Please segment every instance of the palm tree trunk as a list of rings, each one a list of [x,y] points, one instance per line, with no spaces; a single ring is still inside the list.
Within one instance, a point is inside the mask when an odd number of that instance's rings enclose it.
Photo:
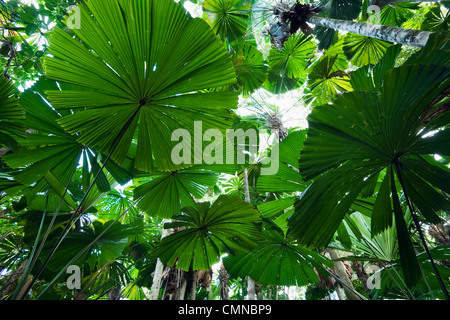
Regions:
[[[257,299],[256,288],[256,284],[254,280],[250,277],[248,277],[248,288],[247,286],[248,295],[247,299],[250,300],[255,300]],[[245,168],[243,174],[244,184],[245,196],[245,200],[247,203],[251,203],[250,193],[249,189],[248,170],[249,169]]]
[[[381,40],[391,42],[398,43],[410,46],[422,48],[425,46],[432,32],[408,29],[390,26],[379,25],[334,19],[314,16],[309,19],[308,22],[315,25],[336,30],[345,31]]]
[[[178,270],[177,277],[177,286],[175,294],[175,299],[178,300],[185,300],[186,291],[187,285],[187,280],[185,272],[181,270]]]
[[[335,268],[336,273],[341,281],[347,286],[343,286],[344,291],[346,295],[349,300],[362,300],[359,296],[354,293],[354,288],[352,283],[347,274],[346,269],[342,261],[339,261],[340,257],[338,253],[335,249],[330,249],[330,247],[327,251],[333,261]]]
[[[364,268],[364,265],[360,262],[355,260],[355,261],[352,262],[352,266],[356,273],[359,280],[360,280],[364,287],[365,292],[370,296],[370,291],[368,284],[369,275],[366,272]]]
[[[220,294],[221,300],[225,301],[229,300],[228,285],[229,275],[224,266],[223,262],[221,262],[219,273],[220,285]]]
[[[158,300],[161,287],[162,279],[165,265],[158,258],[154,273],[152,286],[151,288],[149,300]],[[167,235],[168,237],[168,230],[164,229],[163,228],[161,239],[164,239]],[[163,224],[167,222],[168,221],[163,221]]]
[[[248,295],[247,300],[257,300],[256,286],[256,282],[250,277],[248,277],[248,288],[247,286]]]
[[[192,301],[196,300],[196,295],[197,283],[195,279],[195,277],[193,277],[192,280],[191,285],[190,300],[192,300]]]

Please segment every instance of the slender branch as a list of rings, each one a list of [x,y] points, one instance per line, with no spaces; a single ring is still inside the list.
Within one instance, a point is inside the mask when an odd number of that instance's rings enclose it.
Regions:
[[[16,52],[14,46],[12,42],[8,40],[0,39],[0,41],[6,43],[6,45],[8,45],[10,50],[9,53],[9,58],[6,64],[5,69],[2,75],[4,77],[8,77],[8,74],[10,66],[12,62],[16,55]]]

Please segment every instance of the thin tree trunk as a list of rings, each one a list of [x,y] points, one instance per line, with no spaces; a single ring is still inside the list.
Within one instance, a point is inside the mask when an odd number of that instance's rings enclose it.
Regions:
[[[393,42],[415,47],[423,48],[426,44],[432,32],[402,28],[390,26],[379,25],[364,23],[333,19],[314,16],[309,19],[308,22],[315,25],[336,30],[341,30],[385,41]]]
[[[158,258],[154,273],[152,286],[151,288],[149,300],[158,300],[161,287],[162,279],[165,265]],[[168,230],[164,229],[162,229],[162,234],[161,239],[164,239],[168,234]],[[164,219],[163,224],[167,222]]]
[[[254,280],[250,277],[248,277],[248,289],[247,287],[248,295],[247,300],[255,300],[257,299],[256,288],[256,284]],[[251,202],[249,187],[248,170],[249,169],[245,168],[243,174],[244,184],[245,196],[245,200],[247,203],[251,203]]]
[[[193,277],[192,280],[191,288],[190,299],[191,300],[193,301],[196,300],[196,295],[197,283],[195,277]]]
[[[182,277],[180,285],[176,292],[176,299],[179,300],[185,300],[185,297],[187,285],[187,280],[183,271],[180,275]]]
[[[208,295],[208,300],[210,301],[214,300],[214,296],[212,288],[212,283],[211,281],[208,285],[207,289]]]
[[[343,291],[341,286],[340,286],[338,282],[335,282],[334,285],[337,295],[339,300],[346,300],[345,295]]]
[[[340,257],[337,251],[334,249],[329,248],[327,251],[333,261],[335,268],[336,273],[341,281],[347,286],[343,286],[344,291],[346,295],[349,300],[361,300],[359,296],[354,293],[354,288],[352,283],[350,279],[347,274],[346,269],[342,261],[337,261]]]
[[[14,292],[14,288],[17,284],[18,283],[20,278],[22,277],[26,267],[28,260],[25,260],[19,265],[15,271],[13,271],[4,284],[0,289],[0,300],[6,296],[7,296]],[[20,295],[21,296],[25,293],[21,291]]]
[[[157,264],[155,268],[151,290],[149,299],[152,300],[158,300],[161,287],[163,272],[164,270],[164,266],[162,262],[158,259]]]
[[[121,298],[121,292],[119,288],[115,286],[110,290],[110,291],[108,295],[108,300],[113,300],[111,301],[120,300]]]
[[[248,277],[248,288],[247,286],[248,295],[247,300],[255,300],[257,299],[256,286],[256,282],[250,277]]]
[[[219,269],[220,288],[220,294],[221,300],[225,301],[229,300],[228,285],[229,275],[226,270],[224,265],[222,261],[221,263],[220,270]]]
[[[355,260],[355,261],[352,262],[352,266],[354,270],[355,270],[359,280],[360,280],[364,287],[366,293],[370,296],[370,291],[371,291],[368,286],[368,282],[369,276],[366,272],[364,268],[364,265],[360,262]]]

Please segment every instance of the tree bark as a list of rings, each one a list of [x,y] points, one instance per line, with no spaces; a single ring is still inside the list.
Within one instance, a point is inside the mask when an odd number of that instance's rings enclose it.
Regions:
[[[247,281],[248,283],[248,293],[247,300],[255,300],[257,299],[256,288],[256,284],[254,280],[250,277],[249,276]],[[243,174],[244,184],[245,196],[245,200],[247,203],[251,203],[251,202],[249,187],[248,170],[249,169],[245,168]]]
[[[343,286],[343,289],[349,301],[350,300],[361,300],[359,296],[354,293],[354,288],[352,283],[350,279],[347,274],[346,269],[342,261],[337,260],[341,258],[340,257],[338,253],[335,249],[330,249],[330,247],[327,251],[333,261],[335,268],[336,273],[339,278],[346,286]]]
[[[248,285],[247,289],[248,293],[247,300],[257,300],[256,286],[256,282],[250,277],[248,277]]]
[[[364,287],[366,293],[370,296],[370,291],[371,291],[368,286],[368,282],[369,276],[366,272],[362,263],[358,261],[353,261],[352,264],[353,269],[355,270],[359,280],[360,280]]]
[[[308,22],[317,26],[338,30],[345,31],[381,40],[391,42],[398,43],[419,48],[423,48],[426,44],[432,32],[388,26],[363,23],[334,19],[314,16],[309,19]]]
[[[220,271],[219,269],[220,288],[220,294],[221,300],[225,301],[229,300],[228,286],[228,282],[229,278],[230,277],[225,268],[223,262],[221,262]]]
[[[178,284],[176,292],[176,300],[185,300],[185,297],[187,285],[187,281],[185,272],[179,270],[180,272],[178,274]]]
[[[8,296],[14,292],[15,287],[24,273],[28,260],[25,260],[19,265],[15,271],[13,271],[4,284],[0,289],[0,300],[6,296]],[[19,295],[21,298],[24,293],[22,290]]]
[[[190,300],[194,301],[195,299],[196,301],[196,295],[197,283],[195,279],[195,276],[194,278],[193,276],[191,285]]]
[[[165,265],[158,258],[154,273],[152,286],[151,288],[149,300],[158,300],[161,287],[162,279]],[[161,239],[164,239],[168,234],[168,230],[164,229],[162,229],[162,234]],[[163,224],[167,222],[168,221],[164,220]]]

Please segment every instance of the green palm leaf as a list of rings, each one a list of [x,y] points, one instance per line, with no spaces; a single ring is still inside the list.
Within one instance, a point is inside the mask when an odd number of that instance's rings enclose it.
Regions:
[[[275,159],[271,161],[278,161],[279,169],[277,173],[272,175],[261,175],[257,182],[257,188],[259,192],[295,192],[302,191],[307,187],[298,171],[298,160],[303,144],[306,139],[306,131],[297,131],[288,135],[283,141],[279,143],[279,159]],[[275,164],[269,164],[272,166]]]
[[[406,21],[410,19],[414,16],[414,11],[411,9],[417,9],[418,7],[416,3],[395,3],[387,5],[383,8],[380,14],[380,24],[385,25],[396,26],[400,27]]]
[[[17,96],[17,93],[12,83],[4,77],[0,77],[0,106],[1,104],[0,113],[0,144],[15,150],[20,146],[16,141],[17,137],[25,137],[25,130],[26,130],[24,122],[25,116],[19,100]]]
[[[262,239],[258,242],[258,247],[247,253],[243,253],[233,256],[227,256],[224,260],[224,264],[227,271],[232,277],[239,277],[243,278],[249,276],[259,284],[266,285],[297,286],[304,286],[309,284],[318,282],[319,278],[314,269],[316,269],[326,277],[328,277],[324,264],[332,269],[332,262],[316,252],[300,246],[293,240],[285,236],[281,230],[276,226],[272,224],[266,223],[266,227],[263,233]]]
[[[70,233],[66,236],[61,245],[48,264],[50,270],[59,271],[61,267],[65,265],[75,256],[86,249],[86,253],[82,257],[94,266],[97,264],[100,267],[118,258],[122,253],[129,241],[129,238],[141,234],[144,229],[141,220],[131,224],[122,224],[111,221],[103,223],[95,220],[92,227],[84,227],[82,231],[78,231]],[[45,258],[53,243],[50,241],[42,253]],[[98,241],[94,242],[101,234],[102,236]]]
[[[312,69],[309,75],[309,79],[308,84],[313,95],[316,99],[315,104],[321,105],[333,100],[339,95],[345,92],[351,91],[352,87],[350,83],[350,77],[344,70],[340,69],[337,61],[338,57],[337,55],[333,57],[327,56],[320,59],[320,60]]]
[[[379,234],[372,236],[371,224],[371,219],[359,212],[355,212],[346,218],[344,222],[346,228],[349,233],[351,239],[353,249],[362,260],[370,260],[375,259],[378,261],[391,262],[398,257],[398,246],[396,228],[394,222],[393,226],[388,228]],[[357,232],[354,231],[356,227]]]
[[[20,100],[26,113],[26,125],[37,132],[27,135],[26,139],[20,139],[20,143],[24,147],[21,151],[4,157],[5,162],[11,167],[17,170],[14,175],[15,179],[26,186],[33,186],[34,192],[42,192],[48,190],[49,184],[44,177],[48,172],[64,186],[68,185],[73,172],[81,163],[83,179],[83,190],[87,190],[94,177],[99,175],[96,182],[99,191],[106,192],[110,190],[110,183],[105,173],[100,170],[105,157],[77,141],[79,135],[66,133],[58,123],[62,116],[70,114],[70,110],[55,111],[45,98],[45,90],[56,90],[60,87],[64,88],[70,86],[43,79],[41,79],[31,88],[22,94]],[[121,168],[111,160],[106,167],[120,184],[125,184],[131,180],[133,167],[129,157]]]
[[[163,239],[154,254],[160,258],[163,263],[188,271],[192,264],[193,270],[206,270],[219,261],[221,255],[227,252],[235,253],[247,250],[255,245],[255,241],[259,238],[261,222],[258,211],[239,197],[222,195],[212,205],[208,202],[198,203],[193,207],[183,208],[183,215],[174,216],[172,223],[166,224],[165,228],[182,228],[181,230]]]
[[[450,69],[443,66],[429,65],[407,65],[400,68],[392,69],[387,72],[378,94],[358,91],[345,94],[336,100],[333,106],[325,106],[316,108],[310,117],[310,131],[301,156],[300,171],[305,179],[314,181],[296,204],[296,211],[290,220],[291,231],[305,244],[327,245],[341,223],[350,206],[356,198],[366,187],[374,176],[386,169],[386,175],[381,186],[372,216],[372,233],[378,234],[392,225],[392,213],[395,217],[400,251],[408,283],[413,286],[417,281],[420,273],[408,234],[395,187],[394,176],[403,178],[405,190],[425,219],[432,223],[440,222],[438,211],[450,209],[448,200],[450,169],[436,166],[432,161],[427,161],[427,155],[436,153],[445,155],[450,153],[449,144],[441,145],[448,137],[448,131],[444,130],[427,137],[430,129],[426,127],[421,130],[421,122],[426,114],[425,109],[448,87]]]
[[[246,21],[250,15],[250,4],[244,5],[240,5],[241,0],[206,0],[203,4],[203,10],[206,14],[207,20],[210,24],[214,32],[223,40],[227,40],[230,42],[241,39],[247,31],[248,26]]]
[[[312,37],[301,34],[297,34],[291,36],[284,44],[284,48],[280,51],[273,47],[269,54],[268,61],[269,66],[267,79],[263,86],[271,92],[278,94],[300,87],[305,81],[307,77],[307,69],[313,57],[315,46],[312,40]]]
[[[242,49],[240,49],[232,56],[237,78],[237,84],[241,89],[243,94],[247,95],[260,88],[267,78],[267,73],[268,69],[265,63],[263,55],[257,48],[257,47],[251,44],[245,44]]]
[[[420,29],[423,30],[442,32],[445,32],[449,30],[450,9],[441,7],[440,5],[436,5],[429,10],[425,15],[425,18],[421,25]]]
[[[297,34],[290,37],[286,42],[282,50],[280,51],[274,48],[270,52],[268,59],[269,65],[273,71],[289,78],[298,79],[305,75],[309,62],[315,50],[315,46],[312,40],[312,37],[301,34]]]
[[[68,108],[78,111],[58,121],[71,134],[81,133],[78,142],[97,148],[100,152],[110,155],[119,164],[123,163],[133,140],[136,140],[135,167],[143,171],[154,171],[153,156],[160,171],[171,171],[183,168],[171,162],[171,151],[175,145],[171,140],[172,132],[183,127],[193,133],[194,121],[202,121],[205,129],[211,128],[224,129],[230,127],[230,109],[237,108],[237,93],[196,92],[206,89],[234,84],[236,79],[231,59],[222,44],[203,20],[191,18],[178,3],[163,0],[141,1],[114,0],[110,1],[91,0],[79,5],[83,28],[75,29],[76,39],[57,27],[52,32],[49,52],[53,55],[45,60],[47,76],[52,79],[80,86],[86,90],[48,91],[49,99],[57,110]]]
[[[165,173],[159,176],[155,176],[152,180],[141,185],[134,189],[134,198],[139,200],[138,207],[149,215],[168,219],[174,215],[179,213],[182,207],[195,206],[195,199],[202,199],[210,188],[214,187],[218,181],[219,175],[213,172],[202,170],[189,169],[177,172],[169,173]]]
[[[373,38],[363,36],[355,34],[350,33],[345,36],[343,51],[344,50],[345,54],[352,64],[356,66],[364,66],[370,64],[374,64],[378,62],[383,56],[387,49],[391,44],[387,42]]]
[[[403,278],[403,272],[400,261],[398,259],[393,261],[393,263],[379,270],[380,280],[380,285],[379,294],[390,297],[392,299],[411,299],[411,293],[409,293],[402,288]],[[435,272],[425,252],[417,255],[420,266],[423,271],[426,282],[420,283],[416,290],[412,291],[415,294],[414,299],[430,299],[434,300],[436,299],[445,300],[446,298],[439,289],[439,285],[434,274]],[[430,253],[438,260],[445,261],[449,261],[450,257],[450,248],[447,244],[430,249]],[[436,267],[444,279],[448,279],[450,276],[450,269],[439,263]],[[450,289],[450,287],[447,282],[447,288]]]
[[[364,91],[378,91],[382,84],[384,79],[383,79],[385,75],[388,70],[394,68],[398,57],[401,51],[402,45],[396,45],[388,48],[384,56],[375,66],[371,65],[367,65],[358,69],[352,74],[350,83],[355,90]]]

